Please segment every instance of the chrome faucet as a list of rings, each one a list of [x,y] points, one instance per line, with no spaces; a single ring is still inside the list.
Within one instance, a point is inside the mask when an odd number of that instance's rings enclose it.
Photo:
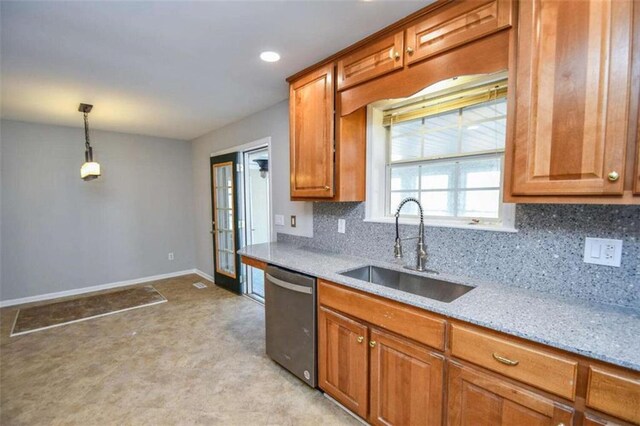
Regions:
[[[395,217],[396,237],[394,247],[394,254],[395,258],[403,258],[401,240],[399,236],[399,222],[398,224],[401,209],[407,202],[415,202],[418,206],[420,215],[419,234],[417,238],[416,259],[416,264],[415,268],[405,266],[410,269],[415,269],[416,271],[426,271],[425,265],[427,257],[424,245],[424,220],[423,209],[419,201],[416,198],[411,197],[403,199],[396,210]],[[414,238],[406,238],[405,240],[416,239]]]

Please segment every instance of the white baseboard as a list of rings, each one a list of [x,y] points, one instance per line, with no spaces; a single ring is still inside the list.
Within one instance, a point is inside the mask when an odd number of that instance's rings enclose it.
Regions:
[[[21,298],[0,301],[0,307],[5,307],[41,301],[65,297],[104,290],[114,288],[127,286],[185,275],[190,274],[197,274],[213,281],[212,277],[196,269],[186,270],[134,279],[75,289]]]
[[[212,282],[214,282],[214,277],[196,268],[196,269],[193,270],[194,273]]]

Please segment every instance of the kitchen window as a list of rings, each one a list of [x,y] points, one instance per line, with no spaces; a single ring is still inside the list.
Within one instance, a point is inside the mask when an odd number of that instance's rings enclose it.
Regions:
[[[367,219],[381,221],[393,220],[398,205],[404,198],[413,197],[420,200],[428,224],[435,225],[507,230],[513,230],[514,209],[512,205],[502,203],[502,189],[506,132],[507,88],[506,79],[442,93],[387,104],[369,116],[378,128],[370,132],[379,148],[383,137],[386,153],[377,155],[379,163],[369,165],[381,172],[384,166],[384,179],[372,179],[384,188],[383,195],[373,196],[374,209],[368,208]],[[417,205],[410,203],[403,208],[400,219],[409,224],[418,217]],[[370,158],[375,163],[375,151]],[[377,198],[377,215],[375,210]]]

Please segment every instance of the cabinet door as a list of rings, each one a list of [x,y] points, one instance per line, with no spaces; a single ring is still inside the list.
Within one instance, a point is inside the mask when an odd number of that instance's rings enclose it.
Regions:
[[[421,60],[485,36],[511,25],[512,7],[512,0],[477,0],[465,2],[457,2],[434,13],[428,14],[424,20],[408,28],[406,32],[407,38],[406,60],[409,65]]]
[[[583,421],[582,426],[615,426],[619,425],[618,423],[609,421],[593,416],[589,414],[586,414]]]
[[[372,330],[370,340],[371,377],[370,382],[370,420],[373,424],[386,425],[442,425],[443,372],[444,362],[442,357],[406,340],[379,330]]]
[[[623,190],[630,92],[630,65],[632,26],[631,0],[604,1],[600,0],[576,1],[531,0],[519,3],[519,24],[517,41],[515,137],[513,144],[511,180],[513,195],[558,195],[621,194]]]
[[[635,166],[633,176],[635,180],[633,187],[633,193],[640,196],[640,113],[639,115],[637,125],[638,128],[636,142],[636,153]]]
[[[455,363],[450,363],[449,374],[448,415],[448,425],[453,426],[461,425],[488,426],[500,425],[555,426],[560,424],[571,425],[573,418],[572,410],[542,396],[520,388],[503,380]]]
[[[399,68],[403,68],[403,52],[404,32],[401,31],[395,34],[390,35],[374,43],[360,49],[337,62],[337,89],[341,90],[351,86],[368,80]]]
[[[321,306],[318,311],[318,362],[319,384],[320,388],[355,413],[364,418],[367,416],[368,376],[368,353],[367,349],[368,335],[368,330],[366,326],[341,315],[336,312]]]
[[[290,171],[291,197],[330,198],[334,195],[334,110],[333,63],[315,71],[290,84]]]

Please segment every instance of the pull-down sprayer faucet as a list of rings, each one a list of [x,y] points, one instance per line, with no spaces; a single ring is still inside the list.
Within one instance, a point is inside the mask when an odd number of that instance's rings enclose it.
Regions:
[[[396,235],[394,247],[394,254],[395,258],[403,258],[401,240],[399,236],[399,217],[402,207],[409,202],[414,202],[418,205],[420,217],[419,234],[417,238],[416,259],[416,264],[415,268],[410,268],[408,265],[407,268],[414,269],[417,271],[426,271],[425,265],[427,256],[424,246],[424,224],[423,209],[419,201],[416,198],[410,197],[404,199],[399,205],[395,214],[395,221]],[[408,239],[415,239],[413,238],[405,238]]]

